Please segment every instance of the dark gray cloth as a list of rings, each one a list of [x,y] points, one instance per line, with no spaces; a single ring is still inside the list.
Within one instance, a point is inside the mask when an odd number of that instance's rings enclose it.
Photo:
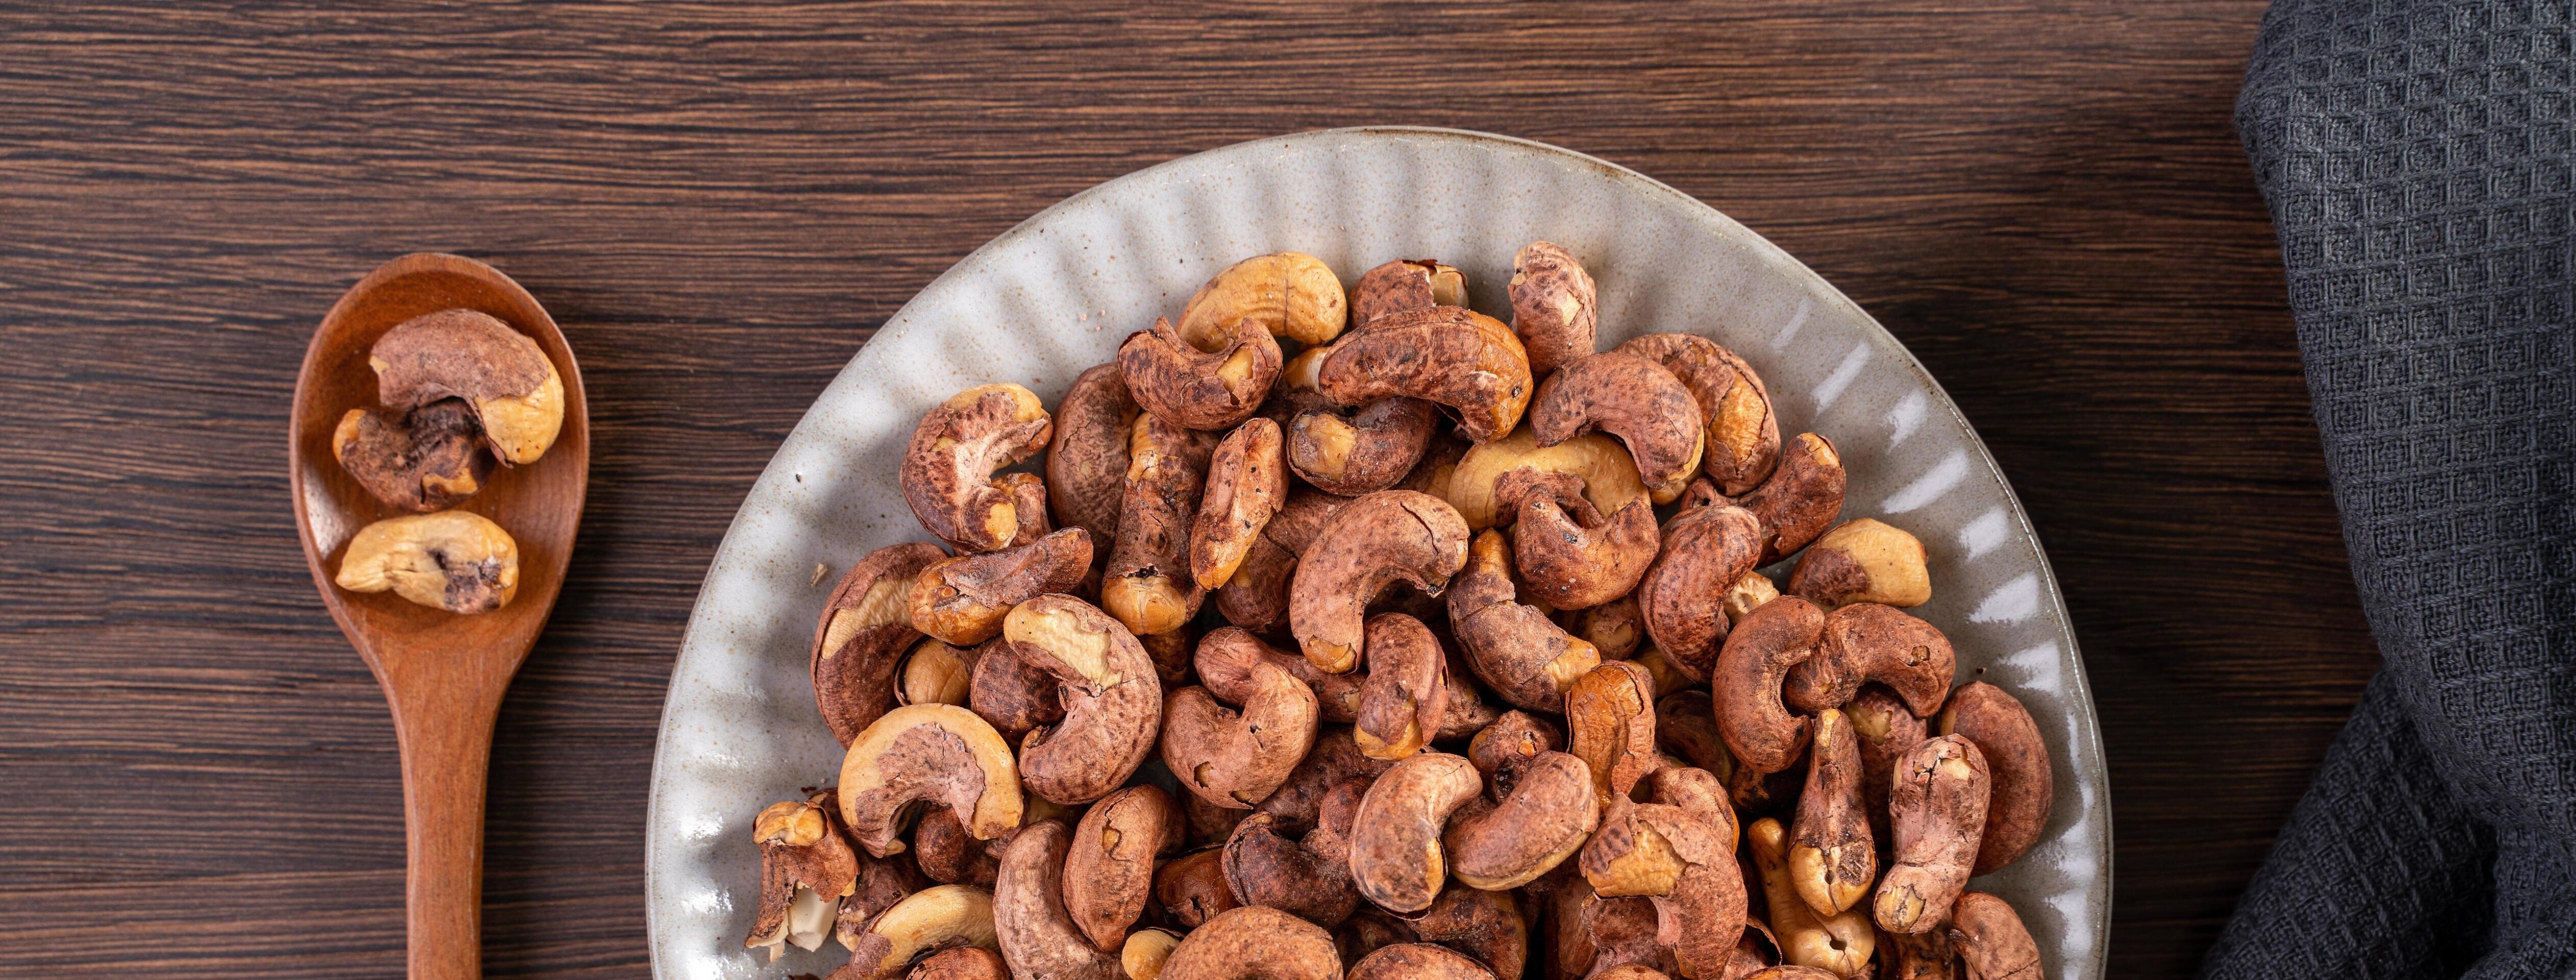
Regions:
[[[2576,169],[2571,0],[2477,3],[2392,0],[2277,0],[2263,21],[2236,119],[2277,228],[2300,345],[2353,570],[2384,664],[2203,966],[2205,978],[2576,977],[2576,399],[2576,279]]]

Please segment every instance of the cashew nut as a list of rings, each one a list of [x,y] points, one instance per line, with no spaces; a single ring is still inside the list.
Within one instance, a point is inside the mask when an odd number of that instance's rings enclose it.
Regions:
[[[916,892],[882,913],[853,946],[850,965],[835,973],[835,979],[850,971],[859,980],[882,980],[900,975],[922,953],[960,947],[997,948],[995,896],[981,888],[962,885],[942,885]]]
[[[1557,620],[1571,635],[1592,644],[1603,659],[1628,659],[1635,655],[1644,636],[1643,614],[1638,599],[1633,592],[1599,605],[1563,612]]]
[[[1283,354],[1268,330],[1249,318],[1222,326],[1217,334],[1218,346],[1205,352],[1193,346],[1167,320],[1158,318],[1151,329],[1131,334],[1118,350],[1117,362],[1130,394],[1143,410],[1177,426],[1199,430],[1225,430],[1245,420],[1258,410],[1284,364]]]
[[[1342,972],[1332,937],[1323,928],[1279,910],[1246,905],[1219,914],[1185,936],[1166,962],[1161,980],[1338,980]]]
[[[1496,806],[1452,822],[1441,840],[1455,879],[1472,888],[1498,892],[1516,888],[1538,878],[1575,853],[1599,826],[1600,810],[1589,770],[1579,758],[1562,752],[1544,751],[1510,764],[1512,789]]]
[[[1789,580],[1790,591],[1827,607],[1856,603],[1882,603],[1892,606],[1916,607],[1930,600],[1931,590],[1923,545],[1912,534],[1872,519],[1860,518],[1834,526],[1817,539],[1802,555]]]
[[[1182,814],[1168,795],[1153,785],[1136,785],[1117,790],[1086,810],[1070,838],[1061,893],[1070,918],[1088,939],[1103,952],[1118,952],[1151,895],[1156,855],[1179,847]]]
[[[1637,596],[1646,631],[1670,663],[1691,681],[1706,679],[1731,628],[1725,609],[1725,598],[1755,567],[1763,541],[1757,516],[1742,508],[1719,505],[1685,510],[1664,524],[1661,551],[1639,582]]]
[[[1010,974],[1004,959],[994,951],[970,946],[943,950],[921,959],[906,976],[904,980],[1010,980]],[[857,980],[843,977],[837,970],[832,980]]]
[[[1547,241],[1535,241],[1521,248],[1514,257],[1514,275],[1507,286],[1513,312],[1513,329],[1526,346],[1532,374],[1541,378],[1595,351],[1597,286],[1580,263],[1568,250]]]
[[[1060,821],[1048,820],[1021,829],[1003,855],[992,898],[992,923],[1000,951],[1016,977],[1049,980],[1115,980],[1119,971],[1119,954],[1098,950],[1069,912],[1063,892],[1066,859],[1071,848],[1071,831]]]
[[[1132,429],[1130,464],[1117,537],[1110,552],[1101,585],[1101,606],[1138,636],[1176,630],[1195,616],[1205,595],[1190,573],[1190,536],[1215,440],[1213,434],[1179,428],[1152,414],[1139,415]]]
[[[1559,950],[1561,965],[1568,966],[1567,976],[1583,976],[1631,965],[1642,966],[1667,975],[1678,971],[1673,948],[1679,937],[1665,934],[1666,921],[1651,898],[1633,896],[1600,898],[1588,887],[1563,889],[1582,897],[1574,914],[1568,917],[1580,928],[1573,934],[1576,941]]]
[[[1342,505],[1345,499],[1293,486],[1288,497],[1264,528],[1233,577],[1215,593],[1219,612],[1233,625],[1260,632],[1273,632],[1287,625],[1291,582],[1302,553],[1314,541]]]
[[[1764,887],[1771,926],[1788,964],[1819,968],[1842,978],[1857,975],[1866,967],[1875,949],[1876,935],[1868,916],[1857,908],[1831,916],[1819,916],[1807,904],[1792,882],[1786,859],[1787,833],[1777,819],[1763,818],[1746,828],[1746,837]]]
[[[1333,350],[1319,347],[1305,351],[1288,362],[1274,395],[1263,411],[1285,428],[1285,457],[1290,468],[1312,485],[1338,496],[1358,496],[1395,486],[1415,469],[1437,428],[1438,411],[1430,402],[1404,397],[1383,398],[1350,410],[1339,407],[1317,390],[1322,362]]]
[[[1779,466],[1762,485],[1733,501],[1759,518],[1766,542],[1760,564],[1768,564],[1805,547],[1830,525],[1841,510],[1847,477],[1838,453],[1830,441],[1814,433],[1802,433],[1786,445]]]
[[[1500,532],[1489,529],[1475,537],[1468,564],[1448,588],[1447,601],[1451,626],[1472,672],[1506,701],[1520,708],[1557,713],[1564,711],[1565,693],[1577,679],[1598,666],[1602,659],[1592,644],[1568,634],[1535,607],[1515,602],[1516,588],[1510,577],[1511,549]]]
[[[1565,739],[1556,726],[1537,716],[1521,710],[1507,711],[1471,738],[1466,754],[1470,762],[1487,778],[1489,795],[1496,803],[1508,796],[1516,785],[1521,770],[1543,753],[1562,751]],[[1583,781],[1588,787],[1590,779],[1587,771]]]
[[[1466,954],[1490,969],[1495,977],[1522,977],[1528,957],[1528,927],[1515,899],[1509,892],[1484,890],[1454,883],[1444,889],[1429,909],[1410,923],[1419,938]]]
[[[1356,961],[1345,976],[1345,980],[1495,980],[1496,975],[1475,959],[1441,946],[1422,943],[1396,943],[1379,947]]]
[[[972,647],[1000,633],[1004,619],[1014,606],[1042,594],[1069,591],[1077,586],[1091,567],[1093,544],[1086,530],[1073,527],[995,551],[964,555],[933,562],[917,574],[908,600],[912,628],[953,645]]]
[[[834,937],[847,949],[855,949],[870,926],[880,914],[929,884],[913,862],[901,856],[881,859],[854,851],[858,864],[858,877],[851,894],[843,899],[833,926]],[[825,806],[837,823],[838,804],[835,800]]]
[[[1510,537],[1518,558],[1516,565],[1533,596],[1540,602],[1557,609],[1588,608],[1631,595],[1662,546],[1652,508],[1646,500],[1632,501],[1616,514],[1605,517],[1582,494],[1581,478],[1573,474],[1524,468],[1506,472],[1495,485],[1496,501],[1504,514],[1515,516]]]
[[[1951,911],[1950,939],[1957,948],[1969,980],[2040,980],[2045,976],[2036,942],[2008,902],[1989,893],[1969,892],[1960,896]]]
[[[1795,597],[1785,597],[1759,607],[1731,632],[1719,656],[1712,675],[1713,699],[1720,734],[1737,761],[1758,774],[1782,771],[1797,762],[1810,740],[1810,719],[1790,714],[1781,701],[1781,691],[1787,671],[1811,657],[1823,630],[1824,614],[1811,603]]]
[[[914,825],[911,840],[912,862],[928,880],[941,884],[966,884],[987,888],[993,886],[998,873],[998,857],[1005,839],[979,840],[969,835],[954,811],[950,807],[932,804],[925,807]],[[1024,809],[1023,820],[1030,814]]]
[[[1423,749],[1438,733],[1446,715],[1450,688],[1446,674],[1447,656],[1437,638],[1418,619],[1400,613],[1383,613],[1367,618],[1364,630],[1368,673],[1359,690],[1354,720],[1354,737],[1364,756],[1397,761]]]
[[[1840,711],[1828,708],[1816,717],[1807,779],[1792,826],[1788,862],[1791,881],[1806,904],[1820,916],[1832,916],[1851,908],[1869,889],[1878,872],[1875,844],[1862,802],[1861,787],[1863,773],[1851,725]]]
[[[1465,563],[1468,531],[1455,510],[1444,501],[1414,491],[1388,490],[1358,498],[1340,506],[1330,524],[1300,559],[1290,591],[1290,628],[1308,659],[1326,672],[1345,673],[1357,667],[1364,649],[1363,612],[1385,587],[1400,581],[1435,595]]]
[[[1714,488],[1732,496],[1747,493],[1767,479],[1777,466],[1782,446],[1778,424],[1763,382],[1750,366],[1731,351],[1703,337],[1685,334],[1648,334],[1624,342],[1616,350],[1652,359],[1672,373],[1691,393],[1703,416],[1706,448],[1701,470],[1714,482]]]
[[[1637,782],[1657,766],[1653,682],[1645,669],[1631,661],[1606,661],[1576,681],[1566,695],[1566,715],[1572,753],[1588,765],[1598,801],[1607,808],[1615,798],[1624,798]]]
[[[1897,764],[1889,799],[1893,834],[1892,863],[1877,889],[1872,909],[1879,927],[1893,933],[1920,933],[1933,930],[1964,889],[1979,850],[1990,792],[1990,775],[1981,751],[1964,737],[1953,735],[1925,741],[1904,755]]]
[[[1239,906],[1224,878],[1221,849],[1211,848],[1194,852],[1168,862],[1157,870],[1155,880],[1156,898],[1172,923],[1186,930],[1196,928],[1225,911]]]
[[[902,818],[915,801],[928,800],[957,810],[969,836],[988,840],[1018,828],[1023,807],[1018,773],[1009,748],[988,723],[968,710],[949,705],[927,704],[899,707],[885,713],[853,740],[843,760],[839,781],[841,817],[857,843],[877,858],[902,851]]]
[[[489,519],[462,510],[381,519],[362,528],[348,543],[334,581],[339,587],[361,593],[390,591],[412,603],[462,614],[477,614],[501,609],[514,597],[518,579],[518,548],[506,531]]]
[[[809,669],[820,713],[837,740],[846,746],[893,704],[895,659],[920,636],[910,618],[910,597],[920,571],[947,557],[935,544],[909,542],[876,549],[853,565],[834,588],[818,620],[809,654]]]
[[[906,501],[925,529],[962,551],[992,551],[1010,544],[1018,535],[1022,524],[1013,487],[991,477],[995,471],[1020,461],[1047,445],[1051,432],[1050,418],[1036,395],[1017,384],[995,383],[966,389],[924,415],[916,427],[898,475]]]
[[[441,399],[399,415],[356,408],[347,412],[334,430],[332,452],[344,470],[375,498],[401,510],[425,513],[452,507],[477,494],[496,463],[480,437],[480,426],[470,406],[460,399]]]
[[[1919,934],[1883,933],[1882,942],[1894,952],[1893,972],[1885,974],[1888,980],[1958,980],[1959,954],[1946,928],[1934,928]]]
[[[1181,941],[1180,935],[1165,929],[1153,928],[1136,931],[1127,937],[1120,956],[1121,966],[1128,980],[1158,980],[1171,953]]]
[[[1025,545],[1039,540],[1054,530],[1049,513],[1049,493],[1043,478],[1034,473],[1016,472],[1002,474],[993,478],[992,484],[1010,493],[1018,527],[1008,545]]]
[[[1929,623],[1889,606],[1865,603],[1841,607],[1828,614],[1814,656],[1792,669],[1785,679],[1784,700],[1791,707],[1811,713],[1851,701],[1865,682],[1880,682],[1895,690],[1917,717],[1933,714],[1948,694],[1955,668],[1954,648],[1943,633]]]
[[[755,819],[753,838],[762,853],[762,867],[757,917],[744,946],[767,949],[772,962],[782,955],[786,943],[811,952],[829,937],[840,903],[855,890],[860,871],[857,857],[833,814],[833,791],[825,790],[804,801],[784,801],[767,806]]]
[[[1356,964],[1378,950],[1391,945],[1415,942],[1417,938],[1408,924],[1383,910],[1363,904],[1333,932],[1342,961]]]
[[[1275,815],[1283,829],[1295,830],[1319,825],[1324,800],[1337,788],[1352,780],[1373,781],[1392,767],[1393,763],[1368,757],[1360,752],[1350,728],[1345,725],[1331,725],[1318,728],[1315,746],[1291,772],[1288,780],[1260,804],[1258,811]]]
[[[1439,306],[1387,314],[1340,342],[1322,364],[1318,378],[1320,391],[1339,404],[1358,405],[1393,396],[1414,397],[1449,407],[1460,415],[1460,431],[1472,441],[1484,443],[1509,433],[1519,422],[1533,392],[1530,366],[1519,339],[1498,321],[1462,307]]]
[[[1349,312],[1340,279],[1320,259],[1300,253],[1282,252],[1247,258],[1216,274],[1186,304],[1179,326],[1180,335],[1199,349],[1213,349],[1219,336],[1243,319],[1253,319],[1270,333],[1308,345],[1327,344],[1343,331]]]
[[[1619,514],[1632,502],[1650,498],[1626,449],[1609,436],[1582,435],[1545,447],[1538,446],[1535,434],[1525,428],[1498,440],[1473,446],[1461,456],[1450,476],[1445,496],[1474,530],[1511,522],[1519,516],[1516,508],[1506,507],[1496,492],[1502,475],[1520,469],[1570,473],[1582,479],[1582,492],[1599,514]]]
[[[1241,809],[1258,805],[1287,780],[1314,745],[1318,723],[1318,702],[1313,691],[1281,667],[1265,662],[1253,663],[1240,714],[1219,704],[1206,687],[1176,689],[1166,701],[1160,745],[1165,765],[1186,790],[1219,806]]]
[[[1926,740],[1929,729],[1924,719],[1916,717],[1894,691],[1883,685],[1864,685],[1858,694],[1841,708],[1857,737],[1861,767],[1863,771],[1862,800],[1870,816],[1874,837],[1890,840],[1888,804],[1892,776],[1898,759]]]
[[[1275,908],[1328,928],[1341,922],[1354,911],[1360,898],[1346,864],[1347,842],[1336,830],[1320,826],[1309,831],[1302,842],[1282,837],[1274,831],[1275,817],[1255,811],[1238,824],[1222,850],[1221,866],[1230,890],[1244,905]]]
[[[1121,504],[1129,463],[1129,444],[1134,420],[1141,411],[1128,391],[1116,362],[1092,366],[1077,377],[1054,413],[1054,432],[1047,452],[1045,480],[1056,522],[1088,530],[1095,544],[1117,540]]]
[[[1041,797],[1067,805],[1093,801],[1124,784],[1151,751],[1161,726],[1162,691],[1152,660],[1125,627],[1097,608],[1070,596],[1052,593],[1018,605],[1005,619],[1004,634],[1018,658],[1058,678],[1065,715],[1059,725],[1034,730],[1021,743],[1018,768],[1029,787]]]
[[[566,405],[562,377],[539,344],[495,318],[472,310],[450,309],[414,317],[394,326],[371,346],[369,361],[378,381],[378,400],[388,408],[407,412],[446,398],[460,398],[471,404],[490,450],[505,463],[520,464],[536,462],[558,437]]]
[[[1985,682],[1972,682],[1954,691],[1935,724],[1938,735],[1964,735],[1980,749],[1989,768],[1992,789],[1982,841],[1972,874],[1981,876],[2002,868],[2026,852],[2042,836],[2054,801],[2052,764],[2038,726],[2025,707],[2008,692]]]
[[[1438,752],[1420,752],[1397,763],[1371,785],[1360,804],[1350,841],[1349,868],[1360,893],[1378,906],[1401,915],[1429,909],[1448,873],[1440,836],[1450,814],[1482,791],[1482,778],[1464,757]]]
[[[1579,434],[1597,431],[1615,436],[1624,444],[1656,504],[1673,502],[1700,468],[1704,449],[1703,420],[1691,393],[1668,371],[1649,358],[1614,351],[1581,356],[1542,381],[1529,409],[1530,427],[1540,446],[1552,446]]]
[[[895,672],[894,698],[897,704],[938,703],[964,706],[970,704],[972,673],[984,649],[983,645],[962,649],[935,639],[925,638],[904,657]]]
[[[1200,681],[1218,701],[1240,706],[1260,690],[1255,671],[1260,664],[1274,665],[1303,683],[1315,694],[1321,722],[1346,725],[1353,721],[1361,701],[1361,690],[1369,675],[1364,670],[1340,674],[1325,673],[1299,655],[1277,649],[1242,628],[1226,627],[1211,632],[1199,643],[1193,662]]]
[[[1368,270],[1349,289],[1350,323],[1355,327],[1362,327],[1385,314],[1442,305],[1466,306],[1466,282],[1459,270],[1433,260],[1391,260]]]
[[[1601,830],[1584,847],[1578,860],[1584,877],[1602,897],[1660,896],[1657,912],[1679,928],[1659,931],[1678,938],[1670,944],[1679,972],[1688,977],[1713,976],[1731,959],[1745,920],[1746,890],[1733,850],[1719,832],[1675,805],[1632,803],[1623,796],[1613,800],[1602,819]]]
[[[1282,460],[1280,428],[1269,419],[1251,418],[1221,440],[1211,458],[1203,498],[1190,528],[1189,567],[1199,589],[1214,590],[1233,578],[1274,513],[1287,496],[1287,476]]]
[[[1769,577],[1757,571],[1749,572],[1727,591],[1723,603],[1727,618],[1730,624],[1739,622],[1756,608],[1780,596],[1779,590]]]

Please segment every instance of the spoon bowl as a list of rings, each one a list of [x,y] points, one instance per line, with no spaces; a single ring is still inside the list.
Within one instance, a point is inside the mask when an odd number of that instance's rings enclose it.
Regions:
[[[506,686],[532,648],[560,591],[584,506],[589,446],[584,388],[576,363],[555,322],[528,292],[496,269],[460,256],[420,252],[389,261],[353,286],[324,316],[302,363],[291,412],[290,482],[303,549],[324,603],[385,691],[400,748],[406,813],[409,974],[414,980],[467,980],[479,976],[481,830],[492,731]],[[333,430],[348,409],[379,407],[368,351],[385,331],[412,317],[456,307],[487,313],[534,339],[562,377],[566,397],[562,427],[553,446],[535,463],[495,468],[482,491],[455,508],[491,518],[515,539],[520,559],[518,589],[508,605],[486,614],[461,615],[414,604],[391,593],[358,593],[339,588],[333,581],[349,539],[368,523],[408,513],[379,503],[338,465],[331,448]]]

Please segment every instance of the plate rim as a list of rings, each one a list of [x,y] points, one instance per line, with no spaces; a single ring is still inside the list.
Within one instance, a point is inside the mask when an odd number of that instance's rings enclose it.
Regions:
[[[2042,598],[2068,656],[2067,696],[2081,699],[2084,723],[2075,727],[2083,749],[2101,763],[2099,812],[2083,815],[2101,822],[2101,842],[2096,859],[2103,898],[2090,917],[2091,932],[2100,938],[2089,976],[2099,978],[2107,967],[2116,878],[2114,808],[2099,715],[2081,648],[2047,549],[2011,481],[1986,442],[1940,382],[1882,322],[1794,254],[1710,204],[1642,172],[1596,156],[1541,141],[1478,130],[1430,126],[1375,124],[1305,130],[1211,147],[1101,180],[1028,216],[956,260],[908,297],[829,380],[775,449],[743,497],[709,561],[665,683],[663,712],[657,724],[645,813],[645,917],[648,966],[654,978],[663,977],[658,941],[661,914],[654,900],[662,874],[660,819],[665,755],[671,749],[672,681],[705,627],[701,603],[755,499],[781,464],[781,453],[815,417],[815,405],[849,374],[878,357],[890,332],[915,329],[907,313],[943,280],[990,261],[993,254],[1022,240],[1053,215],[1103,195],[1113,185],[1175,170],[1203,157],[1220,154],[1257,154],[1260,149],[1335,138],[1376,137],[1470,144],[1496,144],[1593,168],[1616,182],[1680,205],[1681,212],[1740,232],[1769,258],[1857,315],[1902,358],[1900,363],[1939,398],[1940,409],[1969,435],[1973,450],[2008,502],[2012,524],[2031,541]]]

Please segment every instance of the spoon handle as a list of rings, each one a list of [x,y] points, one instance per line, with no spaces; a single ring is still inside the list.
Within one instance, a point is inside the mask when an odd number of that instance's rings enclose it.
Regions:
[[[400,749],[406,815],[408,966],[409,980],[477,980],[480,976],[480,902],[483,824],[491,743],[503,684],[437,683],[388,686]]]

